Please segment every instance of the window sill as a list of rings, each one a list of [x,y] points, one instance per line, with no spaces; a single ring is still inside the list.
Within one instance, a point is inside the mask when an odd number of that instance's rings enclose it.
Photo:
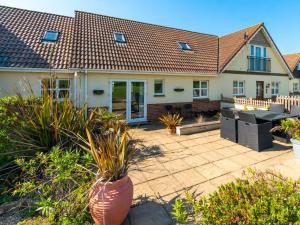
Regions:
[[[266,69],[266,71],[262,70],[252,70],[248,69],[247,72],[261,73],[271,73],[271,71],[267,71]]]
[[[200,100],[206,101],[210,99],[207,97],[193,97],[193,100],[199,100],[202,101]]]
[[[153,98],[154,97],[165,97],[165,95],[163,94],[154,94]]]

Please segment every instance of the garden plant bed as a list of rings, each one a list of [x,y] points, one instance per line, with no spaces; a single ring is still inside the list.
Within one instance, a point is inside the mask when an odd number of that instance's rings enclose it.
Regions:
[[[179,135],[184,135],[198,133],[213,130],[219,129],[220,127],[220,121],[210,121],[208,122],[198,123],[186,125],[178,126],[176,128],[176,134]]]

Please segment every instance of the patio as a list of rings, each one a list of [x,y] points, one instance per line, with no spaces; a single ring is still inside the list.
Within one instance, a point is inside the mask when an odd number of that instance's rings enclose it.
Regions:
[[[278,142],[274,142],[274,146],[270,149],[258,152],[221,138],[219,130],[212,131],[184,136],[168,135],[163,128],[156,124],[154,125],[145,125],[132,130],[134,137],[142,140],[142,157],[131,168],[129,174],[134,184],[134,203],[131,209],[128,218],[123,225],[165,225],[173,223],[170,213],[171,205],[176,197],[182,194],[184,190],[189,189],[197,194],[208,194],[216,190],[219,185],[227,183],[238,177],[242,176],[243,170],[248,167],[252,167],[261,170],[270,169],[278,171],[284,175],[297,179],[300,175],[300,163],[293,159],[293,153],[289,144],[286,145]]]

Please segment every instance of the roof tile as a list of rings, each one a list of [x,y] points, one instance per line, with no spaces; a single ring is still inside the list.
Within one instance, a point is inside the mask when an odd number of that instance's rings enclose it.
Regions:
[[[73,18],[69,17],[20,9],[2,6],[0,6],[0,57],[7,57],[6,62],[0,64],[0,66],[13,67],[42,68],[54,68],[65,69],[69,63],[72,45],[73,23]],[[48,30],[60,31],[60,36],[57,43],[42,43],[43,34]]]

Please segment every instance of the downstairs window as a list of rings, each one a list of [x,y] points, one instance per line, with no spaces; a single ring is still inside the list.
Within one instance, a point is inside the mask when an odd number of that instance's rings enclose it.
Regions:
[[[71,96],[71,80],[69,79],[53,79],[47,78],[49,79],[43,79],[41,83],[41,92],[42,96],[44,92],[45,91],[49,92],[47,93],[53,96],[53,98],[58,100],[61,101],[65,98],[70,98]]]

